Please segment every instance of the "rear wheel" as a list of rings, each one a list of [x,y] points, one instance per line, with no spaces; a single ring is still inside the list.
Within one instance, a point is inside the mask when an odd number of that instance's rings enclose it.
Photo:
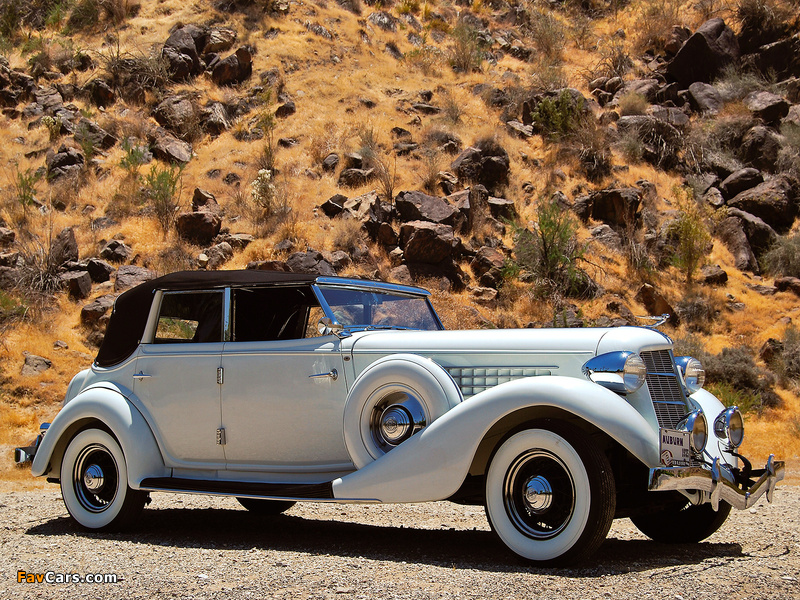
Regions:
[[[237,497],[238,502],[249,511],[262,515],[279,515],[297,504],[293,501],[271,500],[247,497]]]
[[[725,502],[720,502],[718,510],[714,511],[710,504],[694,505],[687,502],[667,508],[663,508],[648,514],[634,516],[630,519],[640,531],[655,541],[666,543],[695,543],[703,540],[715,533],[725,522],[731,511],[731,505]]]
[[[604,541],[613,520],[616,500],[613,476],[606,455],[581,430],[563,423],[547,421],[513,435],[503,442],[492,458],[486,478],[486,512],[492,528],[506,545],[522,558],[542,564],[565,564],[582,560],[591,555]]]
[[[138,516],[148,496],[147,492],[131,489],[128,485],[126,461],[121,448],[115,438],[105,431],[98,429],[87,429],[77,434],[70,442],[62,459],[60,480],[63,500],[70,515],[83,527],[94,530],[119,530],[130,526]]]

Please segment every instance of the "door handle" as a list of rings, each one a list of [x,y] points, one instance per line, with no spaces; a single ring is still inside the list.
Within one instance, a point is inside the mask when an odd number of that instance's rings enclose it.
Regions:
[[[315,378],[313,379],[324,378],[328,377],[335,382],[338,378],[338,372],[335,368],[326,373],[310,375],[309,378]]]
[[[144,374],[140,369],[139,373],[135,373],[132,378],[139,380],[139,381],[143,381],[144,379],[151,378],[151,375],[147,374]]]

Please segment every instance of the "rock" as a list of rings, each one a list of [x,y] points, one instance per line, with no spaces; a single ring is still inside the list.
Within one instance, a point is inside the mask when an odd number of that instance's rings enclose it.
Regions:
[[[412,285],[415,283],[410,272],[410,270],[407,265],[400,265],[390,270],[388,277],[388,281],[406,285]]]
[[[776,172],[779,153],[785,142],[785,138],[770,128],[759,125],[752,128],[744,135],[739,152],[751,166],[770,172]]]
[[[492,216],[497,219],[503,220],[514,221],[518,219],[519,215],[516,208],[515,202],[511,200],[489,196],[487,200],[487,205]]]
[[[679,325],[679,319],[674,309],[664,297],[651,284],[643,284],[636,295],[634,299],[643,304],[650,316],[659,316],[663,314],[669,314],[668,323],[674,326]]]
[[[742,192],[728,201],[728,205],[756,216],[772,227],[777,233],[786,233],[791,227],[798,212],[796,192],[788,176],[780,175]]]
[[[759,47],[758,52],[745,58],[753,58],[753,66],[764,75],[774,78],[778,82],[788,77],[800,75],[800,35],[796,34],[789,37]]]
[[[473,301],[482,306],[489,308],[493,308],[497,305],[498,290],[491,287],[476,287],[470,292],[470,296]]]
[[[116,94],[108,82],[101,78],[97,78],[89,82],[84,89],[87,89],[91,100],[94,105],[100,107],[110,107],[116,102]]]
[[[622,249],[622,240],[620,235],[607,224],[602,224],[598,226],[590,229],[590,233],[593,239],[597,241],[613,251],[620,252]]]
[[[63,144],[55,155],[49,150],[46,157],[47,177],[51,182],[67,175],[77,175],[83,168],[85,161],[84,155],[78,149],[66,147]]]
[[[464,217],[457,208],[451,205],[444,199],[428,195],[418,191],[400,191],[395,200],[395,207],[402,221],[427,221],[449,225],[455,229],[463,223]]]
[[[114,292],[121,292],[152,279],[156,278],[156,273],[146,268],[132,265],[123,265],[117,271],[114,286]]]
[[[506,121],[506,125],[510,133],[524,139],[531,137],[534,135],[533,127],[530,125],[526,125],[518,121],[514,120]]]
[[[213,102],[204,108],[201,112],[201,121],[204,130],[212,135],[219,135],[230,129],[231,125],[230,119],[227,111],[224,105],[219,102]]]
[[[21,376],[29,377],[38,375],[46,371],[52,367],[52,361],[46,358],[23,351],[24,363],[21,372]]]
[[[73,299],[78,300],[87,298],[91,294],[92,284],[92,279],[87,271],[69,271],[58,276],[61,283],[68,291],[69,296]]]
[[[627,94],[637,94],[645,98],[647,102],[653,104],[656,100],[656,95],[660,87],[660,83],[658,79],[650,78],[645,79],[638,79],[630,81],[622,88],[617,92],[617,97]]]
[[[766,296],[772,296],[777,293],[777,289],[775,286],[759,284],[746,284],[747,288],[752,290],[761,295]]]
[[[451,168],[460,180],[478,183],[486,187],[490,192],[499,187],[508,183],[508,179],[510,163],[508,154],[505,149],[492,140],[487,140],[475,147],[466,148],[451,164]]]
[[[796,295],[800,297],[800,279],[793,277],[781,277],[775,279],[774,283],[776,288],[780,291],[790,291]]]
[[[199,245],[205,245],[211,242],[220,231],[221,227],[221,218],[216,214],[206,211],[200,211],[198,212],[186,212],[178,214],[176,221],[176,228],[180,237],[192,243]]]
[[[734,257],[734,266],[741,271],[749,271],[757,274],[760,272],[757,260],[749,244],[740,219],[736,217],[728,217],[720,222],[715,229],[715,234],[725,245]]]
[[[456,263],[449,259],[437,264],[413,262],[408,262],[400,268],[405,267],[408,269],[412,282],[418,282],[425,281],[427,286],[443,291],[459,291],[464,289],[465,285],[465,275],[461,270]]]
[[[235,53],[225,58],[218,61],[213,68],[211,76],[213,82],[220,86],[229,86],[241,83],[248,79],[252,74],[252,55],[250,51],[247,47],[240,47]]]
[[[192,146],[187,142],[180,140],[163,130],[156,138],[152,146],[152,151],[154,156],[162,160],[169,162],[186,163],[190,161],[192,157]]]
[[[753,252],[757,258],[761,258],[764,253],[777,241],[778,236],[774,229],[767,224],[761,219],[754,215],[735,208],[729,208],[727,214],[730,217],[734,217],[739,219],[741,223],[749,244]]]
[[[699,277],[698,278],[698,282],[705,285],[710,285],[714,286],[723,285],[728,281],[728,274],[718,265],[709,265],[701,268]]]
[[[6,253],[0,253],[0,268],[13,268],[17,266],[19,260],[20,254],[19,252],[10,252]]]
[[[367,21],[371,24],[376,26],[388,32],[397,32],[398,20],[389,13],[384,11],[379,11],[371,14],[367,17]]]
[[[347,201],[347,197],[341,194],[335,194],[323,203],[320,207],[324,214],[330,218],[334,218],[344,211],[343,204]]]
[[[192,199],[192,212],[198,212],[203,211],[212,213],[217,215],[221,215],[221,209],[214,195],[200,188],[195,188]]]
[[[73,227],[69,227],[62,230],[53,241],[50,248],[50,262],[55,265],[60,266],[69,261],[78,261],[79,255],[78,246]]]
[[[87,270],[93,283],[102,283],[110,280],[111,276],[115,270],[114,266],[103,260],[93,258],[88,260],[87,265]]]
[[[667,66],[667,73],[685,89],[695,82],[709,82],[719,75],[724,67],[738,59],[739,55],[739,47],[735,33],[719,17],[705,22],[681,47]]]
[[[246,265],[246,269],[251,270],[277,271],[280,272],[291,272],[285,261],[264,261],[252,261]]]
[[[726,200],[730,199],[742,192],[761,184],[764,180],[763,176],[758,169],[750,168],[745,168],[734,172],[723,181],[719,187],[719,189]]]
[[[448,225],[437,224],[425,221],[411,221],[402,225],[400,231],[400,244],[403,249],[406,262],[437,264],[453,258],[459,243],[453,232],[453,228]]]
[[[337,186],[350,188],[359,187],[369,182],[373,177],[375,173],[375,169],[358,169],[353,168],[349,169],[344,169],[340,174],[337,182]]]
[[[678,152],[683,147],[683,136],[678,130],[667,122],[648,115],[633,115],[619,118],[616,124],[617,132],[622,135],[633,135],[641,142],[643,149],[643,158],[656,166],[667,169],[675,167],[679,162]]]
[[[187,25],[174,31],[166,41],[162,50],[162,57],[168,62],[170,75],[177,82],[202,73],[205,67],[200,58],[199,54],[204,48],[207,34],[205,30],[193,25]],[[198,49],[198,40],[201,44]]]
[[[83,117],[82,117],[75,128],[74,138],[82,147],[86,144],[90,144],[94,147],[106,150],[114,146],[117,142],[117,138],[104,130],[98,124]]]
[[[436,115],[442,112],[439,107],[427,103],[421,102],[415,102],[411,104],[411,108],[415,111],[422,114],[427,115]]]
[[[170,96],[161,101],[154,111],[153,115],[157,122],[180,138],[186,139],[195,135],[194,129],[198,126],[198,115],[195,110],[194,104],[187,96]]]
[[[294,102],[289,100],[278,106],[275,112],[275,118],[285,118],[292,115],[296,113],[296,106]]]
[[[255,241],[254,235],[242,233],[227,234],[229,233],[222,233],[214,239],[215,243],[227,242],[235,250],[242,250]]]
[[[4,227],[0,227],[0,247],[6,247],[10,246],[14,243],[16,235],[14,231],[8,228]]]
[[[762,346],[759,351],[759,356],[765,363],[769,364],[782,355],[784,351],[784,343],[773,338],[769,338]]]
[[[291,272],[309,274],[323,276],[335,276],[336,273],[332,266],[326,261],[321,253],[313,250],[305,252],[298,252],[290,255],[286,263]]]
[[[620,225],[633,224],[641,201],[641,192],[635,188],[610,188],[591,193],[588,198],[589,215],[593,219],[614,225]],[[576,208],[578,203],[576,198]]]
[[[744,100],[745,107],[765,123],[774,125],[789,114],[789,103],[780,96],[767,91],[754,91],[747,95]]]
[[[394,247],[398,245],[399,241],[399,237],[393,228],[389,223],[383,222],[378,225],[376,241],[380,244],[386,247]]]
[[[673,25],[670,34],[665,45],[665,52],[670,55],[674,56],[680,49],[684,43],[688,40],[691,35],[691,31],[685,26]]]
[[[695,82],[688,87],[689,99],[693,109],[698,112],[707,115],[715,115],[719,113],[723,105],[722,96],[714,86],[707,83]]]
[[[233,257],[233,249],[228,242],[221,242],[207,249],[203,253],[206,257],[206,267],[209,269],[216,270],[228,261]]]
[[[323,252],[323,257],[326,262],[330,264],[337,273],[353,263],[349,254],[341,250],[338,250],[333,252]]]
[[[207,39],[203,51],[205,53],[217,53],[229,50],[233,45],[237,38],[237,33],[234,29],[223,27],[214,27],[209,30]]]
[[[652,106],[647,109],[647,114],[657,119],[665,122],[680,130],[686,129],[690,123],[690,118],[683,110],[674,107],[656,106]]]
[[[486,246],[482,246],[478,251],[470,264],[470,268],[476,277],[480,278],[492,269],[502,269],[505,264],[505,257],[498,249]]]
[[[120,263],[129,260],[133,254],[133,250],[123,242],[118,240],[110,240],[101,251],[100,254],[101,258],[114,262]]]
[[[339,155],[335,153],[330,153],[323,159],[322,163],[322,167],[323,171],[328,172],[333,172],[337,167],[340,161]]]

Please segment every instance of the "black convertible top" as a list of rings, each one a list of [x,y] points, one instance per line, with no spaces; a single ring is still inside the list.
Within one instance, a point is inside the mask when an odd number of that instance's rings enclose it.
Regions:
[[[254,270],[240,270],[236,271],[184,271],[172,273],[146,282],[121,294],[116,301],[107,328],[106,333],[95,360],[96,366],[107,367],[118,364],[130,356],[136,349],[144,333],[151,306],[153,295],[156,290],[191,290],[282,283],[310,283],[316,279],[316,275]]]

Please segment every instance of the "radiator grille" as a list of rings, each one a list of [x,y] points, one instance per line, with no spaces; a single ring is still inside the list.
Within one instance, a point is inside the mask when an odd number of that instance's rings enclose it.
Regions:
[[[651,397],[659,426],[665,428],[675,428],[678,423],[687,413],[687,408],[672,358],[669,350],[640,352],[640,354],[646,366],[647,372],[646,381]]]
[[[550,375],[551,371],[547,369],[512,367],[492,367],[480,368],[476,367],[464,368],[451,367],[447,369],[461,390],[463,396],[467,398],[500,384],[527,377]]]

